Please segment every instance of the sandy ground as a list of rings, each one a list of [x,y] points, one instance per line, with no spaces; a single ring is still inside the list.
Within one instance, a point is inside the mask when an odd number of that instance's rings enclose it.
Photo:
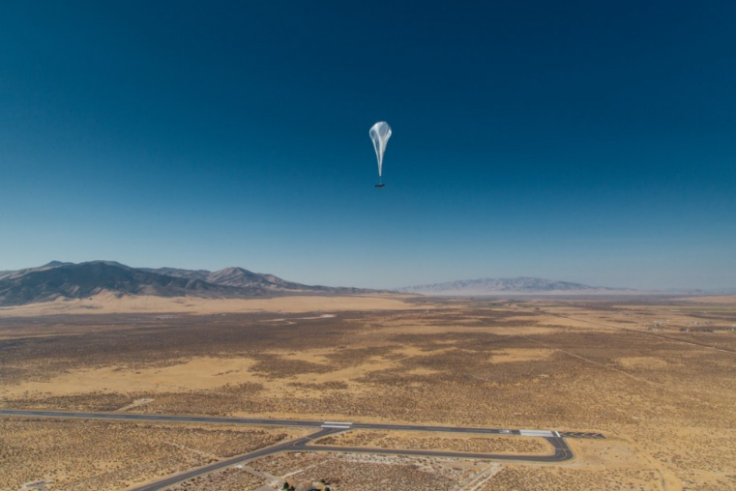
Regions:
[[[203,465],[305,434],[304,429],[297,428],[249,427],[226,425],[211,425],[103,422],[99,421],[39,420],[19,418],[0,419],[0,491],[17,491],[23,483],[41,480],[51,481],[47,491],[116,491],[147,482],[154,476],[162,477],[178,471]]]
[[[152,394],[174,390],[191,390],[220,387],[229,384],[235,384],[253,381],[257,379],[250,371],[255,361],[247,358],[237,359],[221,359],[205,357],[161,368],[148,368],[131,371],[115,366],[86,370],[74,370],[45,381],[32,381],[20,386],[5,385],[0,391],[0,396],[15,396],[25,391],[38,392],[54,396],[111,391],[141,392]]]
[[[307,362],[324,368],[324,373],[316,372],[294,374],[286,378],[274,378],[265,373],[257,371],[257,360],[247,357],[229,358],[199,357],[163,367],[142,368],[131,370],[121,366],[108,366],[91,369],[75,369],[43,381],[30,381],[21,385],[5,385],[0,388],[0,398],[20,396],[28,392],[52,397],[85,394],[124,392],[140,392],[153,396],[159,393],[212,389],[243,384],[263,384],[265,390],[276,398],[287,392],[302,397],[319,397],[325,384],[354,384],[353,390],[361,390],[356,381],[373,373],[401,368],[400,360],[407,357],[434,356],[437,352],[421,352],[408,348],[394,351],[401,356],[393,361],[378,357],[367,358],[363,363],[340,369],[333,369],[327,356],[335,351],[322,349],[303,351],[298,354],[273,352],[267,354],[272,355],[277,363],[281,359],[285,364],[296,357],[301,362]],[[413,375],[428,376],[438,373],[432,369],[417,368],[406,372]]]
[[[304,471],[304,478],[339,477],[341,490],[397,489],[496,490],[656,490],[679,491],[736,490],[736,362],[736,308],[727,305],[648,300],[623,304],[616,300],[559,300],[438,302],[433,306],[392,297],[366,296],[358,297],[292,297],[234,302],[245,311],[221,316],[221,300],[190,306],[192,315],[159,315],[160,310],[109,315],[78,315],[100,311],[71,309],[76,315],[0,317],[0,404],[16,408],[115,411],[146,397],[150,402],[127,410],[131,412],[263,417],[602,432],[606,440],[568,440],[577,460],[558,466],[495,464],[494,473],[465,473],[435,462],[419,473],[417,466],[428,459],[405,461],[367,455],[354,462],[345,457],[284,454],[253,466],[279,465],[277,475]],[[70,421],[58,430],[51,424],[30,422],[14,432],[29,436],[13,448],[12,473],[28,479],[72,473],[82,482],[93,477],[83,464],[49,448],[55,465],[29,473],[25,463],[35,459],[37,432],[72,435],[69,446],[88,437],[84,426]],[[408,434],[382,435],[361,445],[457,448],[497,445],[502,439],[449,438]],[[180,447],[154,442],[139,449],[141,455],[181,460]],[[174,441],[198,451],[207,450],[182,438]],[[232,487],[248,489],[234,473]],[[375,305],[349,312],[348,305]],[[141,474],[152,476],[159,471],[150,468]],[[513,445],[537,440],[515,439]],[[162,460],[161,469],[176,461]],[[101,486],[94,491],[121,489]]]
[[[542,360],[547,358],[553,354],[555,350],[547,349],[519,349],[510,348],[493,354],[491,358],[491,363],[500,363],[521,362]]]
[[[196,297],[172,297],[124,296],[118,297],[109,293],[103,293],[87,299],[62,300],[18,306],[0,308],[0,317],[29,317],[68,314],[154,313],[180,313],[199,314],[269,312],[284,313],[300,313],[326,311],[399,310],[411,310],[421,308],[404,301],[416,296],[406,295],[366,295],[344,296],[291,296],[262,299],[208,299]],[[423,305],[422,309],[429,308]]]

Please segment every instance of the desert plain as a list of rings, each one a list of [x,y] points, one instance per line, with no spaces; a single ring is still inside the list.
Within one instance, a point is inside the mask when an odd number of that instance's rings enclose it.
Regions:
[[[536,455],[549,455],[553,450],[543,438],[412,431],[347,430],[311,443],[357,449],[388,449],[393,453],[288,451],[237,464],[172,485],[168,489],[180,491],[266,490],[285,480],[303,488],[324,479],[333,490],[349,491],[437,489],[459,491],[532,490],[736,490],[736,303],[732,297],[704,298],[647,297],[434,299],[426,297],[375,295],[347,297],[289,297],[255,300],[158,299],[105,297],[0,309],[0,409],[111,412],[123,414],[183,415],[493,428],[517,428],[603,434],[605,438],[565,438],[574,457],[557,463],[402,455],[401,450],[441,450],[453,452]],[[0,490],[16,491],[26,484],[41,481],[47,490],[93,491],[134,489],[173,474],[302,437],[312,431],[301,427],[0,416]]]

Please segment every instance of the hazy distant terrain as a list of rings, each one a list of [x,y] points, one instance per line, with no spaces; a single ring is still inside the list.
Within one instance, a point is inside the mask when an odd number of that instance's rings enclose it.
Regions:
[[[514,278],[485,278],[411,286],[399,289],[399,291],[407,293],[416,293],[426,295],[449,296],[477,296],[516,293],[529,294],[611,294],[632,293],[636,290],[618,288],[596,287],[573,282],[557,281],[531,277],[518,277]]]
[[[82,299],[105,293],[121,295],[149,295],[163,297],[192,296],[210,298],[248,298],[292,294],[345,294],[368,293],[372,291],[362,289],[305,285],[287,281],[272,275],[256,273],[237,267],[233,267],[214,272],[198,270],[134,268],[112,261],[95,261],[76,264],[54,261],[40,267],[0,273],[0,306],[8,306],[65,299]]]

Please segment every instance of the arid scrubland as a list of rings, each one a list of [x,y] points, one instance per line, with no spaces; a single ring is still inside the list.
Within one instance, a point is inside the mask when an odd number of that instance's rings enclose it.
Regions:
[[[263,479],[243,471],[237,468],[232,467],[222,471],[211,473],[205,476],[200,476],[173,486],[167,491],[240,491],[244,490],[255,489],[263,485]]]
[[[304,432],[291,428],[265,428],[217,425],[198,426],[189,424],[152,424],[48,419],[0,418],[0,490],[17,490],[24,483],[41,479],[54,481],[48,488],[73,491],[97,491],[109,489],[121,489],[178,471],[200,466],[278,442]]]
[[[0,406],[27,409],[117,411],[144,397],[151,401],[126,411],[143,413],[278,417],[282,418],[602,432],[607,440],[567,440],[577,459],[565,465],[525,465],[502,463],[440,463],[435,459],[350,454],[286,453],[251,462],[252,467],[280,476],[314,465],[299,478],[332,478],[339,490],[402,489],[458,489],[497,490],[568,489],[725,490],[736,489],[736,308],[727,303],[711,304],[671,299],[598,299],[416,300],[412,310],[335,311],[333,316],[276,313],[71,315],[0,318]],[[116,490],[212,459],[237,454],[292,433],[294,429],[200,428],[223,436],[185,439],[187,428],[168,425],[0,418],[1,489],[15,490],[25,481],[54,478],[53,490]],[[496,452],[549,452],[548,445],[541,439],[502,439],[377,433],[368,438],[356,432],[330,437],[354,445],[390,448],[487,449]],[[249,489],[255,476],[230,470],[212,474],[207,489]],[[196,480],[175,489],[196,490]],[[95,425],[107,425],[105,431],[89,431]],[[123,471],[138,465],[142,470],[127,474]],[[100,468],[80,464],[99,460]],[[243,432],[242,441],[227,431]]]
[[[356,430],[320,439],[314,443],[319,445],[397,449],[442,450],[454,452],[501,454],[552,454],[554,449],[542,439],[536,438],[492,435],[494,436],[463,434],[442,434],[415,432],[383,431],[369,431]]]

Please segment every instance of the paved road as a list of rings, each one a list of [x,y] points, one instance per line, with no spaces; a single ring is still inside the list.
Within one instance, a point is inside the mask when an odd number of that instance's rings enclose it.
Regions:
[[[257,450],[253,452],[235,457],[208,465],[170,476],[158,481],[144,485],[128,490],[129,491],[157,491],[189,479],[237,464],[285,451],[290,451],[299,450],[311,440],[321,438],[335,432],[340,431],[332,428],[324,428],[315,433],[299,439],[283,443]]]
[[[431,457],[437,457],[464,458],[490,460],[505,460],[539,462],[562,462],[573,458],[572,452],[562,437],[548,437],[544,438],[554,447],[555,451],[553,455],[520,455],[498,454],[455,452],[423,450],[398,450],[358,447],[342,447],[319,445],[300,444],[299,450],[306,451],[343,452],[400,455],[409,455]]]
[[[555,451],[553,455],[518,455],[471,453],[415,450],[397,450],[357,447],[343,447],[316,445],[310,445],[309,443],[334,433],[338,433],[345,430],[337,428],[322,428],[320,431],[299,439],[255,451],[250,453],[167,477],[161,480],[131,489],[126,491],[159,491],[180,482],[224,468],[278,453],[291,451],[316,452],[343,452],[433,457],[468,458],[475,459],[543,462],[560,462],[572,459],[573,455],[569,448],[561,437],[544,438],[554,446]]]
[[[183,481],[224,468],[281,452],[290,451],[350,452],[357,453],[408,455],[435,457],[450,457],[500,460],[519,460],[539,462],[558,462],[571,459],[573,455],[562,438],[547,438],[555,449],[554,455],[547,456],[511,455],[501,455],[405,450],[371,449],[359,447],[343,447],[317,446],[308,445],[310,442],[344,430],[333,428],[323,428],[312,435],[259,450],[253,452],[170,476],[159,481],[134,488],[127,491],[159,491]]]
[[[170,476],[162,480],[135,488],[129,491],[158,491],[177,483],[233,465],[257,459],[265,456],[287,451],[340,452],[426,456],[426,457],[467,458],[490,460],[507,460],[537,462],[561,462],[573,458],[572,452],[565,442],[564,437],[582,437],[583,433],[560,433],[556,431],[433,426],[377,424],[331,421],[290,420],[247,418],[234,418],[114,413],[98,412],[76,412],[0,409],[0,416],[64,418],[162,422],[238,424],[255,425],[312,427],[320,429],[313,434],[208,465]],[[516,455],[454,452],[421,450],[398,450],[358,447],[340,447],[309,444],[328,435],[353,429],[362,429],[392,431],[412,431],[509,435],[545,438],[556,450],[550,455]],[[604,436],[595,434],[599,439]]]
[[[490,434],[547,437],[561,436],[557,432],[544,430],[530,430],[437,426],[409,425],[375,424],[351,422],[339,422],[304,420],[263,419],[253,418],[237,418],[194,416],[164,415],[103,412],[78,412],[31,410],[0,409],[0,416],[12,416],[89,419],[162,422],[236,424],[271,426],[279,426],[318,427],[331,426],[341,429],[352,429],[398,431],[417,431],[459,433]]]
[[[0,409],[0,415],[11,416],[66,418],[138,421],[165,422],[199,423],[234,424],[280,426],[321,427],[325,422],[317,421],[237,418],[188,416],[166,415],[157,415],[126,413],[98,412],[78,412],[56,411]]]

